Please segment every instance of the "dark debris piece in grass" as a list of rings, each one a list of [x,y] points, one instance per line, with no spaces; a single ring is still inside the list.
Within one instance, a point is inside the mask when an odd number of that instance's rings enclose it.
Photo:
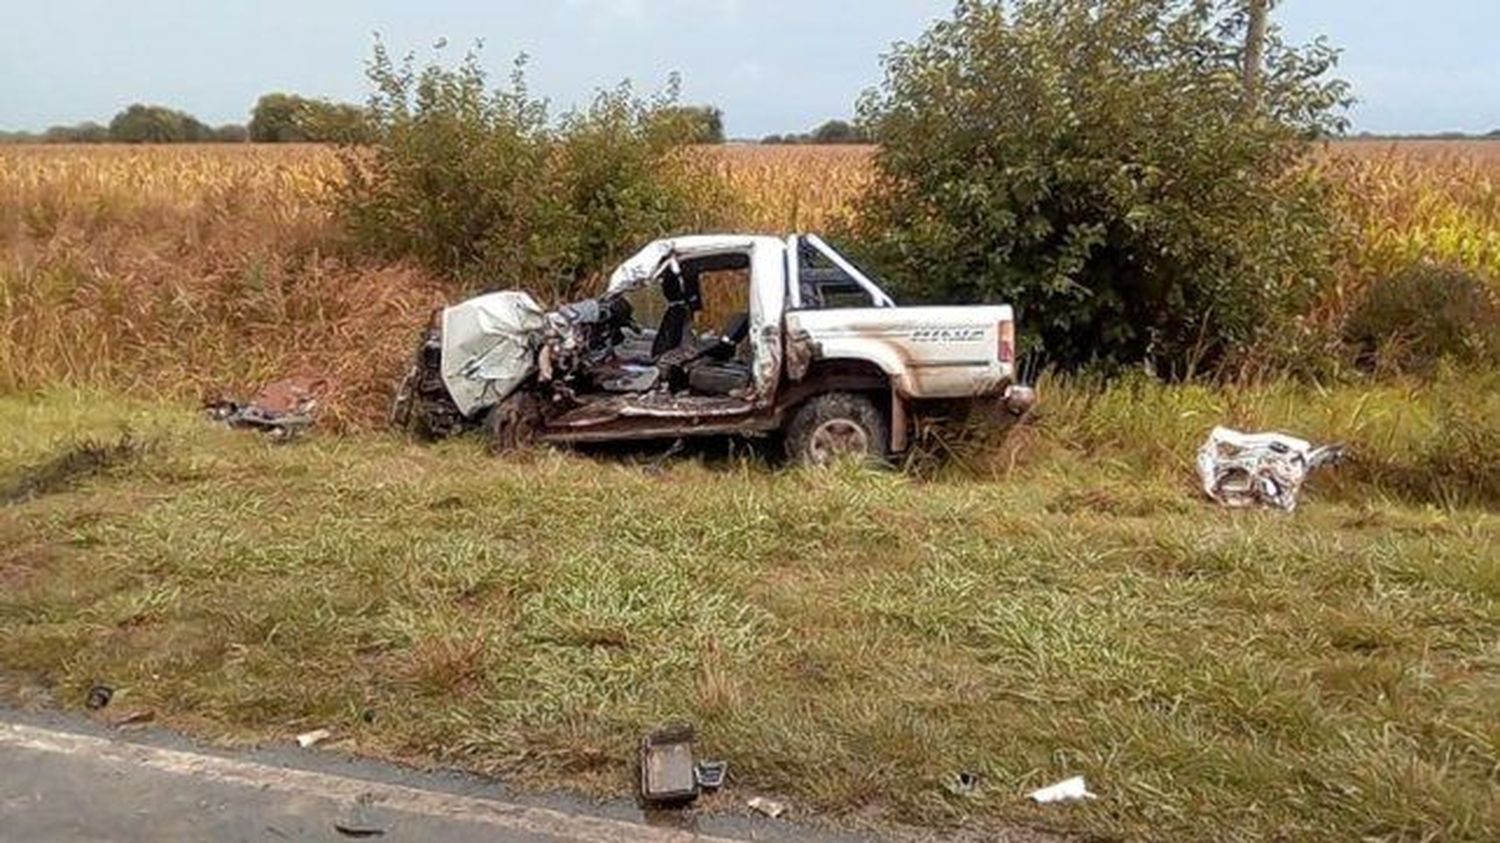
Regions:
[[[0,504],[13,504],[64,491],[84,480],[139,459],[153,447],[153,443],[136,438],[131,432],[126,431],[113,441],[104,441],[91,438],[76,441],[61,448],[54,456],[39,464],[23,468],[13,476],[0,482]]]

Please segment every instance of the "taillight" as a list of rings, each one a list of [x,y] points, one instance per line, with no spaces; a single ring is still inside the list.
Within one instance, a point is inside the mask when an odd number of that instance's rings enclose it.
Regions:
[[[999,362],[1008,364],[1015,363],[1015,327],[1013,321],[1005,321],[997,324],[998,342],[997,354]]]

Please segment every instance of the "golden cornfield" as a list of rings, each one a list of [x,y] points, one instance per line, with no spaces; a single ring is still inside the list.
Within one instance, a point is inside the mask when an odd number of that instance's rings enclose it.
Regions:
[[[341,171],[336,154],[326,147],[217,145],[157,147],[0,146],[0,390],[33,388],[60,381],[180,396],[244,389],[261,380],[303,369],[332,375],[343,385],[334,407],[335,421],[358,423],[379,417],[392,376],[401,367],[414,330],[450,290],[415,266],[370,266],[340,258],[341,242],[324,200]],[[1359,245],[1345,260],[1331,306],[1336,307],[1369,279],[1419,257],[1454,261],[1500,278],[1500,143],[1351,141],[1331,145],[1314,163],[1337,177],[1339,210]],[[851,214],[873,175],[870,147],[726,146],[696,150],[738,198],[733,227],[762,232],[818,231]]]

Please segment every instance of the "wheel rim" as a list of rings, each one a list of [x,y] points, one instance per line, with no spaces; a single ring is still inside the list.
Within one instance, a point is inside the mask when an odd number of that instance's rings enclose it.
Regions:
[[[823,423],[813,431],[808,447],[809,457],[814,464],[823,465],[841,457],[855,456],[864,457],[870,453],[870,435],[861,425],[847,419],[833,419]]]

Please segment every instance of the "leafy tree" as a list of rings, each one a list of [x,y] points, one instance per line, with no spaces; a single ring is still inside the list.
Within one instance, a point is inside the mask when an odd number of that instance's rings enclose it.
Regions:
[[[359,106],[303,97],[295,94],[271,93],[261,97],[252,110],[252,118],[248,127],[250,139],[259,143],[298,142],[328,142],[357,143],[367,139],[365,110]]]
[[[678,122],[689,132],[683,141],[689,144],[704,145],[723,144],[726,140],[722,111],[718,107],[706,106],[673,106],[664,110],[661,116]]]
[[[166,143],[199,142],[211,139],[212,129],[187,113],[156,105],[134,104],[115,116],[109,125],[109,139],[114,142],[133,143]]]
[[[699,224],[694,209],[725,204],[693,194],[704,182],[691,178],[689,158],[675,154],[692,137],[693,115],[676,105],[676,80],[664,95],[648,102],[636,97],[628,85],[599,94],[590,107],[564,115],[555,126],[549,120],[545,103],[531,96],[525,84],[522,61],[518,61],[508,87],[492,90],[474,52],[452,69],[435,62],[419,69],[411,57],[398,64],[378,42],[367,72],[375,88],[367,109],[371,143],[367,149],[347,150],[341,200],[344,219],[356,243],[376,254],[414,259],[477,287],[523,285],[555,298],[573,295],[580,283],[651,238]]]
[[[1028,337],[1055,364],[1151,361],[1167,374],[1253,348],[1281,323],[1274,319],[1327,275],[1332,229],[1320,183],[1301,166],[1309,138],[1344,130],[1345,84],[1329,78],[1337,53],[1322,43],[1292,47],[1270,26],[1263,45],[1265,67],[1253,99],[1246,96],[1242,58],[1249,22],[1241,2],[1218,0],[960,0],[952,17],[885,57],[885,82],[861,101],[861,116],[879,144],[876,183],[864,203],[860,227],[870,258],[883,266],[906,295],[927,300],[1009,301],[1018,305]]]
[[[213,130],[212,141],[219,143],[242,143],[249,141],[249,133],[246,126],[239,124],[226,124],[217,127]]]
[[[815,144],[855,144],[868,142],[867,136],[855,126],[845,120],[830,120],[821,125],[812,132],[811,142]]]

